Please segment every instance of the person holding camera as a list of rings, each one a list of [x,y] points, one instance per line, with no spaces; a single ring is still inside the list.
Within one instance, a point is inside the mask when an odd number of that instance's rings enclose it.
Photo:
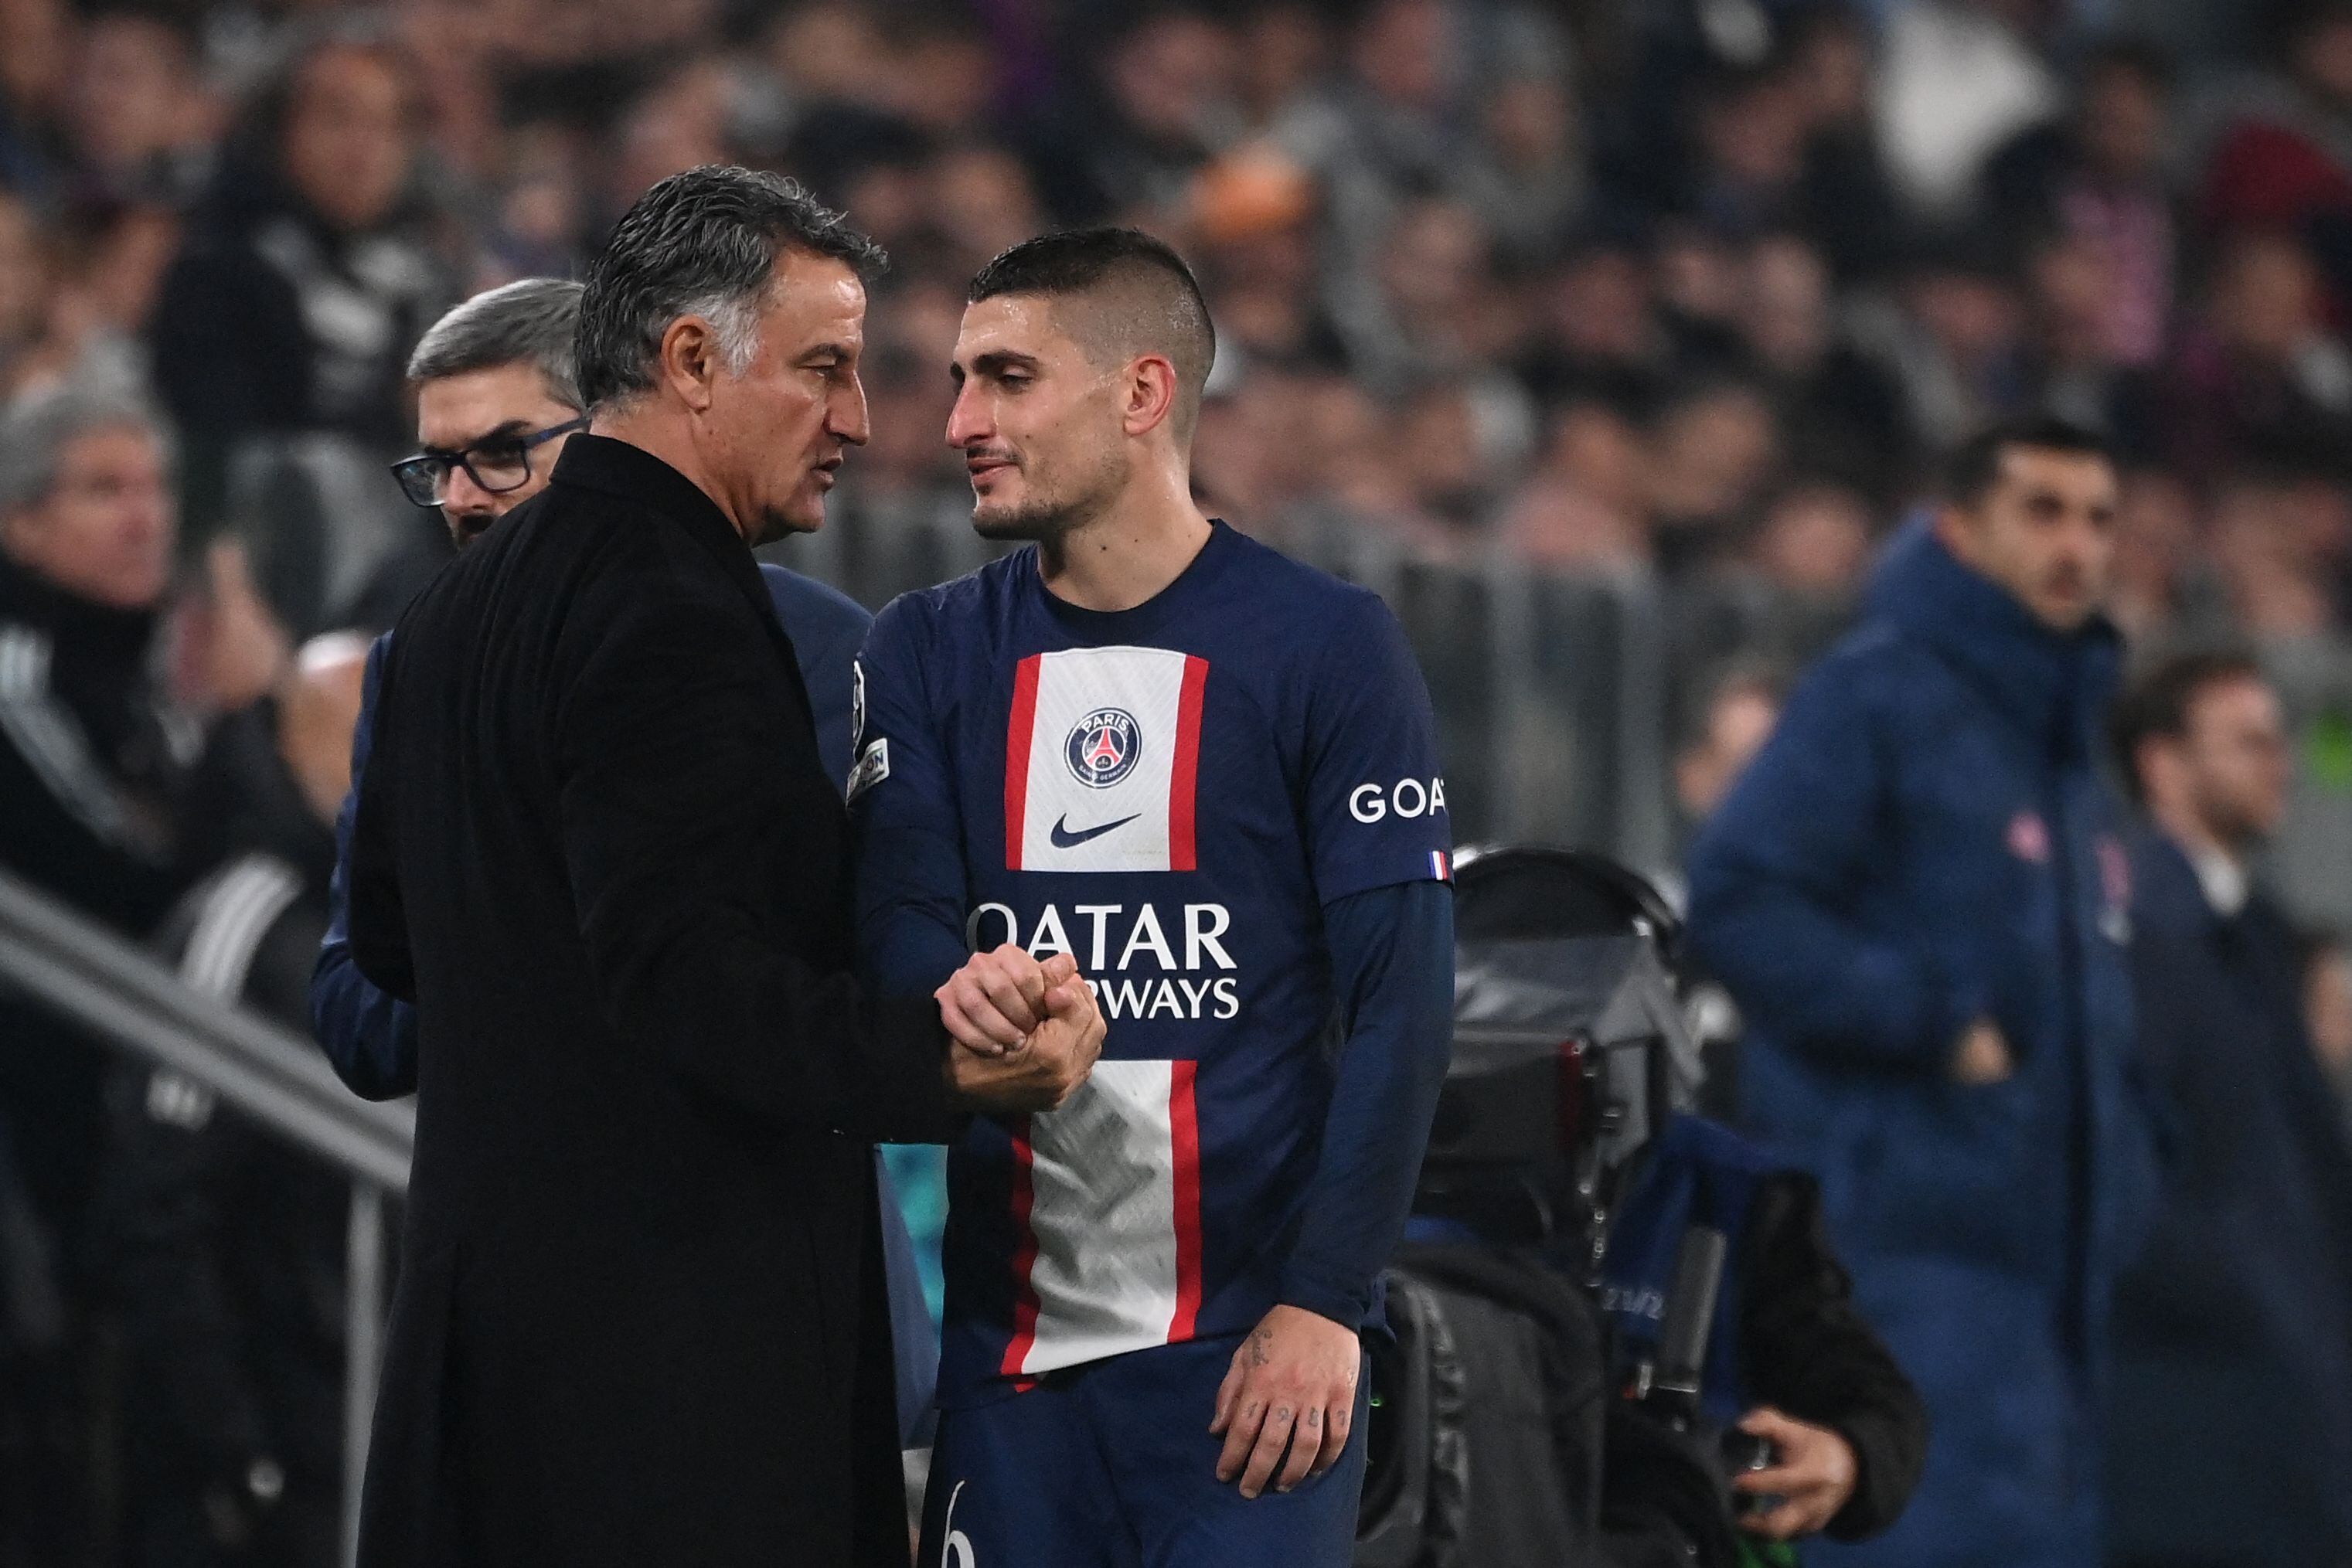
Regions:
[[[1787,1561],[1775,1545],[1818,1534],[1851,1542],[1883,1534],[1902,1514],[1916,1487],[1929,1441],[1927,1415],[1915,1387],[1853,1303],[1851,1281],[1824,1234],[1818,1183],[1721,1124],[1695,1115],[1675,1114],[1645,1154],[1612,1226],[1601,1270],[1601,1302],[1613,1321],[1617,1381],[1637,1398],[1611,1411],[1601,1509],[1613,1557],[1631,1568],[1652,1560],[1710,1564],[1745,1560],[1739,1538],[1769,1561]],[[1720,1260],[1703,1280],[1690,1276],[1693,1236],[1720,1237]],[[1690,1484],[1702,1470],[1727,1481],[1727,1493]]]

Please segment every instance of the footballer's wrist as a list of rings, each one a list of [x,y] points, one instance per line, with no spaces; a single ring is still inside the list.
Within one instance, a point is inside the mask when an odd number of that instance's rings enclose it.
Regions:
[[[1277,1292],[1277,1303],[1316,1313],[1353,1333],[1360,1332],[1369,1309],[1369,1295],[1354,1293],[1310,1281],[1287,1280]]]

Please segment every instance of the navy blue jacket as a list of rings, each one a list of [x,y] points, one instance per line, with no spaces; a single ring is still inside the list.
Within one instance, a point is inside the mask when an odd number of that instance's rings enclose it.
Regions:
[[[369,983],[352,958],[348,930],[350,844],[361,779],[366,767],[378,684],[391,633],[385,632],[371,647],[364,672],[362,706],[352,744],[352,785],[336,823],[336,862],[330,890],[330,923],[313,969],[310,993],[314,1034],[346,1086],[364,1098],[383,1100],[415,1092],[417,1038],[415,1009]],[[853,667],[872,615],[852,599],[825,584],[771,564],[760,567],[780,621],[788,630],[807,691],[821,758],[837,789],[846,783],[854,720]],[[884,1172],[877,1172],[883,1182],[883,1232],[898,1375],[902,1434],[912,1440],[924,1433],[936,1377],[937,1333],[924,1302],[913,1247]]]
[[[2352,1562],[2352,1154],[2304,1025],[2298,958],[2286,923],[2259,892],[2232,917],[2213,910],[2187,859],[2170,840],[2150,833],[2133,843],[2135,964],[2144,1050],[2167,1130],[2165,1200],[2151,1245],[2117,1293],[2115,1410],[2109,1436],[2110,1528],[2118,1558],[2284,1565]]]
[[[1690,936],[1700,960],[1730,988],[1749,1025],[1740,1068],[1744,1115],[1780,1155],[1819,1177],[1832,1242],[1856,1279],[1856,1299],[1922,1389],[1936,1434],[1922,1487],[1906,1518],[1874,1550],[1874,1563],[2095,1563],[2097,1560],[2095,1415],[2111,1281],[2137,1242],[2154,1176],[2145,1096],[2133,1060],[2126,863],[2095,743],[2118,666],[2115,636],[2103,623],[2069,637],[2048,632],[2009,593],[1957,561],[1920,521],[1893,542],[1870,591],[1864,621],[1799,686],[1774,736],[1703,834],[1692,855]],[[1961,1087],[1949,1075],[1958,1037],[1979,1016],[1997,1021],[2017,1061],[2013,1077],[1990,1087]]]

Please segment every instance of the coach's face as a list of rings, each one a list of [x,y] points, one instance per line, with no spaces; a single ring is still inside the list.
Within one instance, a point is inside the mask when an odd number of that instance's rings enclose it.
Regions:
[[[740,375],[722,373],[711,378],[699,435],[709,476],[725,507],[755,545],[791,532],[811,532],[824,526],[824,502],[849,446],[865,444],[868,435],[867,405],[857,371],[864,342],[865,289],[851,267],[835,259],[788,249],[780,258],[760,325],[757,355]]]
[[[1050,540],[1097,514],[1114,499],[1127,478],[1128,461],[1118,394],[1121,375],[1092,363],[1080,344],[1055,323],[1050,301],[1038,296],[1003,295],[968,307],[950,370],[958,391],[947,428],[948,444],[963,453],[974,496],[973,527],[984,538]]]

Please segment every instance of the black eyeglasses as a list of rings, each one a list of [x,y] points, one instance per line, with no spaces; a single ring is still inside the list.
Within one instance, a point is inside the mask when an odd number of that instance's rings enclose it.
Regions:
[[[390,465],[406,498],[418,507],[438,507],[445,503],[446,480],[453,471],[462,466],[475,484],[489,494],[505,494],[521,486],[531,478],[530,452],[543,444],[584,427],[591,422],[583,416],[533,433],[483,441],[458,452],[430,449]]]

